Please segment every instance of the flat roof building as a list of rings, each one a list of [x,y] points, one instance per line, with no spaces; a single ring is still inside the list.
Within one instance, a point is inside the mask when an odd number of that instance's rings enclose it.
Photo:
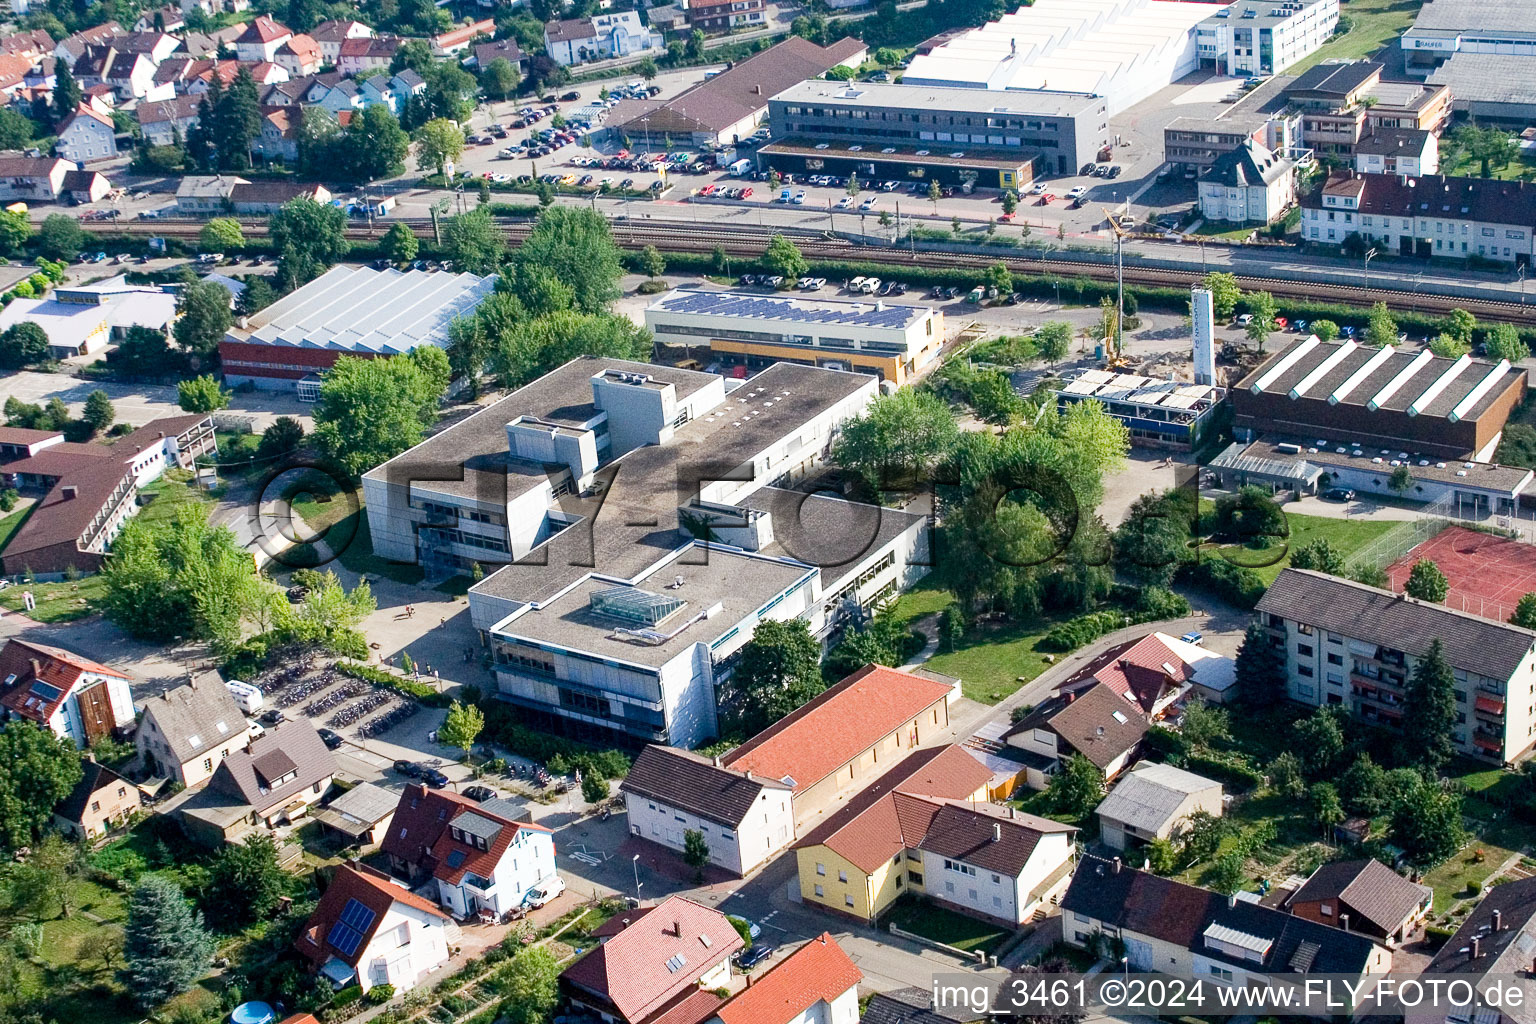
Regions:
[[[1455,53],[1526,56],[1536,55],[1536,24],[1531,17],[1531,6],[1524,0],[1429,0],[1420,9],[1413,24],[1400,36],[1399,45],[1403,51],[1405,71],[1411,76],[1428,76]]]
[[[1426,81],[1432,86],[1445,86],[1451,93],[1453,110],[1480,121],[1491,120],[1511,122],[1524,127],[1536,121],[1536,48],[1528,53],[1490,53],[1467,50],[1455,52],[1428,75]]]
[[[690,747],[717,733],[714,694],[759,620],[803,618],[821,635],[886,591],[921,576],[928,543],[923,517],[779,489],[815,471],[842,421],[859,413],[878,392],[875,377],[780,362],[729,391],[718,375],[605,358],[575,359],[366,474],[363,481],[375,554],[424,566],[433,577],[493,569],[469,593],[471,619],[492,652],[500,695],[546,725],[607,742]],[[815,530],[817,544],[804,542],[804,529]]]
[[[660,343],[708,348],[711,358],[757,370],[780,360],[875,375],[892,387],[899,387],[936,360],[944,339],[944,313],[925,306],[890,305],[873,298],[865,302],[770,296],[754,293],[709,291],[683,288],[668,293],[645,309],[645,323]]]
[[[1072,174],[1108,142],[1108,108],[1103,96],[1063,91],[994,91],[930,84],[841,83],[822,80],[803,82],[774,96],[769,105],[775,140],[762,151],[772,166],[798,171],[855,173],[862,178],[911,179],[935,178],[959,184],[969,170],[974,184],[995,188],[1017,188],[1037,176]],[[793,165],[778,158],[796,156],[800,162]]]
[[[913,59],[902,79],[907,85],[947,86],[994,91],[1065,91],[1103,96],[1112,116],[1198,69],[1196,27],[1213,13],[1211,4],[1172,0],[1038,0],[1033,4],[954,38]]]
[[[1197,26],[1197,48],[1200,67],[1228,75],[1271,75],[1280,73],[1311,54],[1332,36],[1339,23],[1339,0],[1239,0],[1217,10]]]
[[[245,320],[219,343],[225,381],[233,385],[247,383],[263,389],[299,388],[301,398],[312,400],[318,397],[318,383],[301,381],[331,367],[340,355],[369,357],[405,354],[424,344],[446,347],[448,326],[455,317],[471,313],[496,285],[492,276],[338,266]]]
[[[1226,394],[1226,389],[1209,385],[1094,369],[1068,372],[1055,392],[1060,410],[1064,411],[1073,403],[1089,400],[1100,401],[1107,413],[1125,424],[1135,445],[1187,449],[1197,446],[1203,433]]]

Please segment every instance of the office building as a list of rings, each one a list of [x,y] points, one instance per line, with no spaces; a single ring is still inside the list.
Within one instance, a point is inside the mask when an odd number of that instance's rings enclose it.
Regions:
[[[1089,400],[1100,402],[1107,413],[1127,425],[1132,445],[1188,450],[1197,446],[1226,394],[1226,389],[1209,385],[1094,369],[1066,371],[1056,392],[1059,408],[1064,412],[1073,403]]]
[[[1276,648],[1284,652],[1289,698],[1313,706],[1342,706],[1365,721],[1390,728],[1400,727],[1405,709],[1404,689],[1420,661],[1437,639],[1456,677],[1456,720],[1450,737],[1459,754],[1500,765],[1525,757],[1536,738],[1536,719],[1528,702],[1536,679],[1536,632],[1512,625],[1319,572],[1286,568],[1256,606],[1258,618]]]
[[[1197,26],[1197,55],[1201,67],[1234,76],[1278,75],[1315,51],[1333,35],[1338,25],[1340,10],[1339,0],[1240,0],[1217,10]]]
[[[1536,56],[1536,22],[1532,21],[1530,5],[1524,0],[1430,0],[1419,9],[1413,25],[1400,36],[1399,45],[1403,52],[1405,72],[1420,77],[1427,76],[1460,53],[1488,56]],[[1496,70],[1489,66],[1487,74],[1494,78]]]
[[[1213,116],[1179,116],[1164,127],[1164,159],[1189,171],[1199,172],[1232,150],[1250,141],[1298,163],[1304,163],[1312,157],[1301,145],[1301,116],[1286,100],[1284,88],[1289,79],[1281,77],[1267,80]]]
[[[312,401],[318,398],[319,376],[342,355],[373,357],[408,353],[424,343],[446,348],[448,326],[455,317],[470,314],[496,284],[493,276],[338,266],[241,322],[219,344],[225,382],[234,385],[249,383],[264,390],[296,389],[301,399]]]
[[[1536,121],[1536,52],[1517,55],[1464,52],[1454,54],[1426,77],[1427,85],[1449,89],[1453,111],[1478,121],[1501,121],[1523,128]]]
[[[872,374],[894,389],[907,383],[914,373],[921,373],[937,358],[944,339],[944,313],[925,306],[887,305],[878,299],[856,302],[686,289],[670,291],[647,308],[644,321],[659,343],[684,346],[701,359],[706,348],[710,359],[755,370],[783,361]]]
[[[468,594],[472,621],[493,655],[500,695],[549,727],[612,742],[690,747],[716,734],[715,693],[759,620],[803,618],[821,635],[926,571],[927,533],[923,517],[783,489],[814,472],[826,456],[839,424],[862,411],[879,389],[873,376],[780,362],[727,392],[725,379],[713,374],[586,356],[568,363],[363,476],[374,551],[382,557],[423,565],[435,577],[471,572],[477,562],[489,572]]]
[[[780,170],[811,173],[854,174],[863,179],[930,180],[956,185],[970,184],[990,188],[1018,188],[1038,176],[1074,174],[1082,163],[1092,161],[1108,139],[1108,111],[1104,98],[1080,92],[1050,91],[991,92],[979,89],[928,85],[830,82],[804,81],[774,96],[769,105],[774,139],[761,150],[760,162]]]

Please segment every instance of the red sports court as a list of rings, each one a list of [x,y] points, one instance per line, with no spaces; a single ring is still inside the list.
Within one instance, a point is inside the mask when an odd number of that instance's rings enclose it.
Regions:
[[[1501,621],[1507,620],[1524,594],[1536,591],[1536,546],[1451,525],[1387,567],[1392,589],[1401,591],[1413,564],[1424,557],[1436,563],[1450,583],[1445,606]]]

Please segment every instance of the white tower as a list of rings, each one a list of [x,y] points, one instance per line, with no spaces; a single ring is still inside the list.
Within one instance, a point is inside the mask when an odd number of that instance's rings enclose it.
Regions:
[[[1213,297],[1211,291],[1203,288],[1191,288],[1191,315],[1193,331],[1193,353],[1194,375],[1196,384],[1214,385],[1215,381]]]

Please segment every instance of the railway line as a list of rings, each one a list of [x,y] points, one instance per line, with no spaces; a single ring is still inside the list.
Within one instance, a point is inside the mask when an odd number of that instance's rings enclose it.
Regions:
[[[718,248],[731,258],[757,258],[773,234],[791,235],[804,255],[811,260],[871,262],[922,269],[977,269],[1001,262],[1020,275],[1114,280],[1114,263],[1083,259],[1035,258],[1006,253],[967,253],[863,244],[813,230],[750,225],[672,224],[618,218],[611,223],[616,243],[631,251],[653,244],[664,253],[708,254]],[[1237,281],[1246,290],[1265,290],[1280,298],[1342,303],[1362,307],[1378,301],[1432,315],[1462,308],[1481,318],[1536,328],[1536,304],[1430,293],[1378,284],[1369,289],[1317,281],[1303,281],[1238,272]],[[203,225],[196,221],[163,220],[150,222],[85,222],[82,227],[104,234],[124,234],[196,239]],[[1157,287],[1190,287],[1203,277],[1202,271],[1154,267],[1127,262],[1123,274],[1127,284]],[[501,226],[511,242],[519,243],[533,227],[529,222],[508,222]],[[431,236],[430,219],[391,218],[390,223],[404,223],[422,238]],[[383,232],[358,225],[347,227],[347,238],[363,242]],[[242,231],[251,238],[266,235],[265,220],[241,221]]]

